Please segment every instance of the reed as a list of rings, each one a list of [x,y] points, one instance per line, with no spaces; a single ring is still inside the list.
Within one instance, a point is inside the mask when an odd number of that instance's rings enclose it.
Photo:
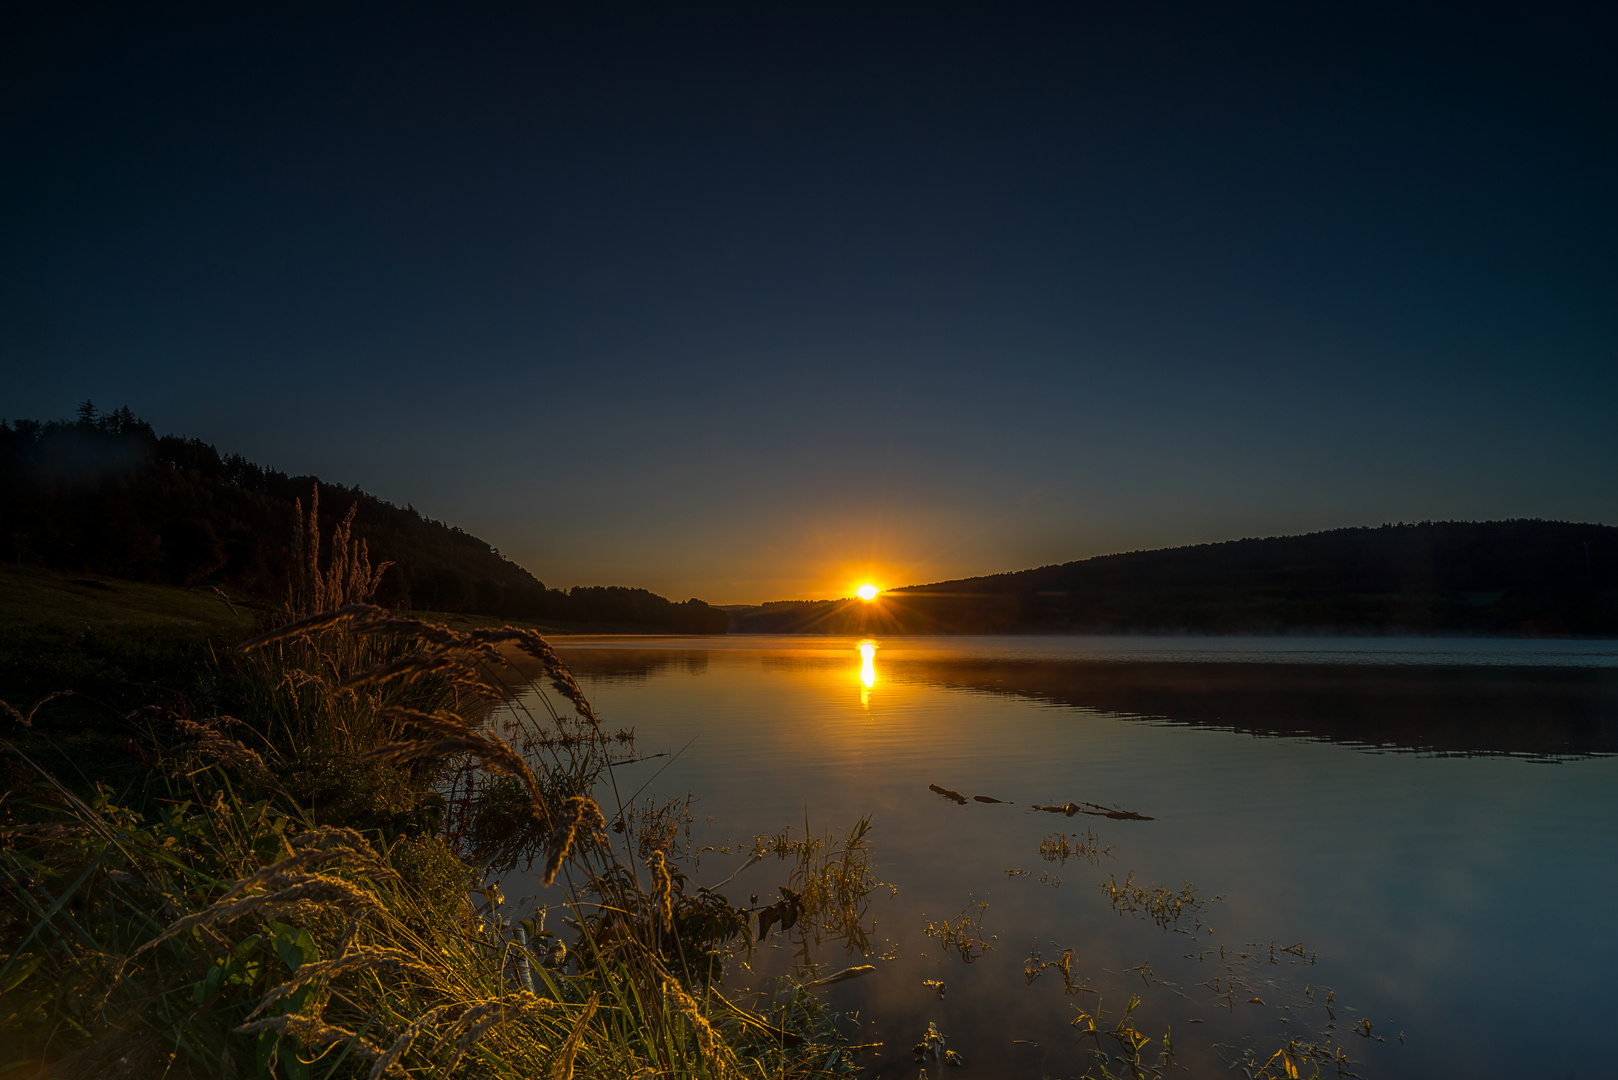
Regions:
[[[646,860],[653,884],[651,902],[659,924],[666,930],[673,928],[673,882],[666,857],[662,850],[654,850]]]
[[[588,1030],[589,1023],[594,1016],[599,1004],[599,994],[593,994],[583,1009],[554,1061],[549,1075],[554,1080],[572,1080],[579,1049]]]
[[[543,879],[545,886],[552,885],[563,863],[573,851],[581,833],[588,839],[604,846],[607,842],[601,831],[606,827],[606,821],[594,799],[588,796],[576,796],[567,800],[547,843]]]
[[[352,535],[358,505],[357,501],[333,532],[328,564],[323,572],[320,565],[321,538],[318,525],[319,487],[317,483],[312,489],[309,512],[306,519],[301,500],[295,500],[293,531],[289,550],[292,554],[288,586],[287,610],[293,619],[340,609],[347,605],[368,603],[375,594],[384,573],[393,563],[384,562],[372,567],[365,541]]]

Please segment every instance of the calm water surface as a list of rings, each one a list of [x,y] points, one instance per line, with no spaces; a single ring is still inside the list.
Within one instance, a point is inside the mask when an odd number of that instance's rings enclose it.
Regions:
[[[555,642],[609,725],[635,728],[640,753],[684,752],[620,769],[620,787],[695,799],[694,845],[718,849],[789,824],[839,832],[869,814],[878,876],[898,889],[872,894],[870,956],[824,941],[810,956],[820,974],[872,962],[875,973],[816,992],[861,1019],[860,1040],[886,1044],[872,1062],[880,1076],[916,1076],[909,1046],[935,1021],[974,1072],[996,1076],[1076,1075],[1086,1068],[1071,1021],[1081,1008],[1112,1024],[1133,993],[1137,1027],[1158,1039],[1168,1030],[1192,1075],[1218,1075],[1241,1046],[1270,1052],[1292,1037],[1319,1041],[1329,1029],[1366,1076],[1616,1076],[1607,1036],[1618,997],[1612,977],[1618,955],[1618,643],[1415,639],[965,638],[877,640],[866,665],[856,639],[748,638],[562,638]],[[1174,932],[1115,908],[1101,885],[1133,875],[1135,883],[1195,888],[1211,931]],[[922,933],[924,925],[978,903],[989,950],[968,964]],[[779,933],[727,985],[748,987],[803,962]],[[1042,838],[1090,831],[1112,851],[1096,861],[1044,862]],[[722,890],[734,901],[772,898],[786,867],[769,858]],[[1074,994],[1054,969],[1029,985],[1024,966],[1032,948],[1050,961],[1073,948]],[[1139,812],[1151,821],[1041,812],[1032,807],[1074,801]],[[703,851],[695,883],[719,882],[742,863],[742,855]],[[1004,802],[956,804],[929,791],[931,784]],[[1308,962],[1270,949],[1301,943]],[[1371,1039],[1350,1030],[1368,1018]],[[923,980],[944,982],[942,999]]]

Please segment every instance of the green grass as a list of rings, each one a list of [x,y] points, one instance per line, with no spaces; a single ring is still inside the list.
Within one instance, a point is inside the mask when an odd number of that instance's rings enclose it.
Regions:
[[[0,565],[0,697],[26,713],[33,702],[67,688],[74,696],[50,702],[37,714],[35,731],[12,732],[18,745],[74,783],[106,780],[117,786],[140,770],[127,746],[137,730],[121,718],[131,710],[153,702],[197,697],[216,651],[227,649],[261,629],[267,615],[273,623],[280,612],[265,612],[263,602],[213,591]],[[458,630],[516,625],[552,635],[570,632],[540,623],[467,614],[424,612],[420,616]]]
[[[127,744],[134,730],[122,719],[129,711],[157,700],[178,698],[193,690],[213,650],[248,637],[259,625],[259,615],[241,598],[225,599],[215,592],[8,567],[0,569],[0,698],[27,712],[31,703],[57,691],[72,689],[74,696],[45,704],[36,717],[34,730],[15,732],[17,742],[72,780],[107,779],[116,783],[132,766]]]
[[[73,575],[29,568],[0,567],[0,624],[65,635],[83,632],[155,633],[194,638],[217,635],[244,636],[257,624],[246,604],[234,597],[235,611],[218,594],[211,591]]]
[[[233,643],[251,635],[261,620],[244,599],[227,600],[215,592],[108,579],[80,578],[41,570],[0,568],[0,696],[21,706],[43,695],[69,687],[87,695],[121,697],[131,684],[160,687],[192,674],[193,662],[205,659],[211,646]]]

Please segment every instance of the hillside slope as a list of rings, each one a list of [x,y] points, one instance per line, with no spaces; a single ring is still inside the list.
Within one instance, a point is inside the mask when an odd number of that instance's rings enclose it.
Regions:
[[[158,584],[189,585],[214,581],[266,599],[282,597],[296,499],[307,509],[317,490],[322,534],[357,506],[356,533],[369,544],[372,561],[396,563],[383,578],[377,600],[392,607],[586,624],[607,624],[698,633],[724,632],[728,618],[697,599],[676,604],[640,588],[599,587],[553,590],[476,536],[355,489],[325,483],[312,476],[287,476],[195,439],[158,435],[126,408],[104,415],[86,401],[76,421],[0,423],[0,504],[5,507],[0,556],[14,565]]]
[[[1308,632],[1519,634],[1618,636],[1618,527],[1514,519],[1480,523],[1450,522],[1390,525],[1111,555],[1041,568],[892,590],[871,606],[849,601],[775,604],[732,616],[733,629],[749,632],[917,633],[1124,632],[1267,633]]]

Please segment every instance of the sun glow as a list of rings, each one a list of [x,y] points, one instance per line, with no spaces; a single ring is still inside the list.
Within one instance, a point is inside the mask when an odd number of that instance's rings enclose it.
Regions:
[[[881,590],[873,584],[867,582],[859,586],[855,591],[857,596],[863,600],[869,602],[874,600]]]

